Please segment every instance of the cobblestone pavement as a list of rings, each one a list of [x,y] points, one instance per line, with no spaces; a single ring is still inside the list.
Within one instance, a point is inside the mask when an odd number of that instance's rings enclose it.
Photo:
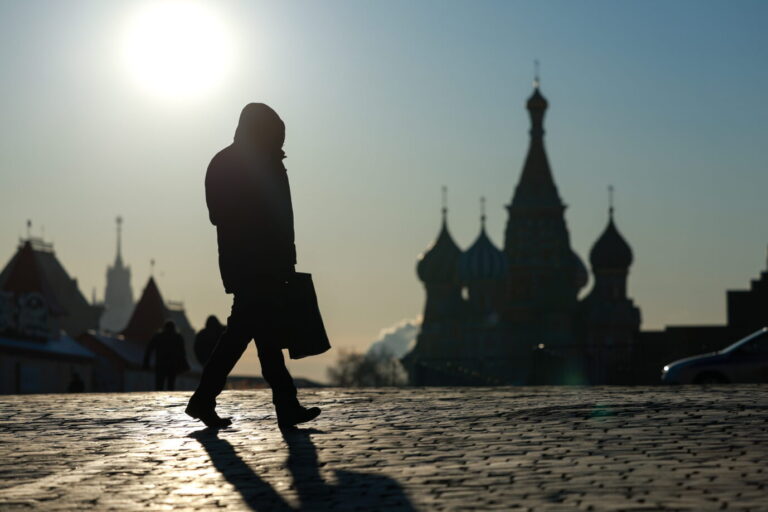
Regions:
[[[321,406],[324,414],[308,427],[283,436],[277,428],[267,391],[228,391],[221,397],[219,411],[234,417],[234,425],[217,433],[205,430],[182,413],[188,393],[154,393],[0,396],[0,510],[431,510],[768,510],[768,386],[731,387],[619,388],[464,388],[385,390],[302,390],[304,403]]]

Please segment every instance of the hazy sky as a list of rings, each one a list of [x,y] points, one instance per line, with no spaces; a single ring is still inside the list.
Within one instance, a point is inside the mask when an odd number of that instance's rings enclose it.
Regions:
[[[450,228],[459,245],[466,248],[478,234],[479,196],[488,197],[488,230],[495,243],[502,244],[506,212],[528,146],[528,117],[523,105],[531,90],[533,59],[542,61],[542,91],[551,103],[546,119],[547,147],[575,249],[584,258],[606,223],[607,185],[616,186],[617,225],[635,250],[628,291],[642,309],[644,329],[680,324],[724,322],[724,289],[743,288],[766,267],[768,129],[768,3],[759,1],[513,2],[422,1],[212,2],[206,4],[230,43],[217,65],[209,65],[213,85],[201,95],[158,96],[137,83],[136,71],[122,58],[128,22],[147,2],[23,1],[0,3],[0,205],[0,260],[11,258],[28,217],[54,246],[59,258],[89,298],[94,286],[103,297],[106,267],[114,258],[114,217],[124,216],[124,257],[132,266],[134,293],[140,294],[155,258],[157,280],[166,299],[183,300],[193,325],[200,328],[209,312],[226,318],[231,298],[223,293],[217,268],[215,230],[208,222],[203,193],[203,176],[211,155],[231,142],[240,108],[252,100],[270,104],[287,123],[286,158],[294,200],[299,270],[313,272],[333,346],[366,349],[383,328],[420,314],[425,296],[414,270],[417,255],[433,240],[439,227],[440,185],[449,186]],[[292,365],[297,374],[321,379],[333,354]],[[253,348],[236,369],[242,373],[259,373]]]

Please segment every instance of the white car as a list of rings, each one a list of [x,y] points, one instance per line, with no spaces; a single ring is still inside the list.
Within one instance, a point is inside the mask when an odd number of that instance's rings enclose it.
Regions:
[[[662,376],[662,382],[670,384],[712,384],[735,383],[768,383],[768,328],[765,327],[717,352],[699,355],[679,360],[664,366]]]

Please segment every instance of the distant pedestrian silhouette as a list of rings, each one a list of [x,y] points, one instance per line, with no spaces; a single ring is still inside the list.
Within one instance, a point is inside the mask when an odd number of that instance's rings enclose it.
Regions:
[[[243,109],[232,144],[215,155],[208,167],[205,182],[206,199],[211,223],[217,227],[220,272],[226,292],[234,295],[232,309],[226,328],[206,364],[198,388],[191,398],[185,412],[212,427],[221,427],[231,424],[230,420],[221,418],[215,413],[216,398],[224,388],[227,377],[251,340],[255,340],[264,378],[271,387],[279,425],[284,428],[312,419],[321,412],[318,408],[306,409],[299,404],[295,384],[285,365],[281,344],[288,318],[287,303],[287,284],[295,272],[296,255],[294,243],[293,213],[287,172],[282,161],[285,157],[282,147],[285,139],[285,126],[277,113],[265,104],[251,103]]]
[[[207,320],[204,328],[198,332],[195,339],[194,348],[195,354],[197,359],[201,365],[205,365],[209,358],[217,342],[221,336],[225,327],[221,324],[216,316],[210,315]]]
[[[74,372],[73,371],[71,380],[67,388],[67,392],[72,393],[77,393],[85,391],[85,385],[82,379],[78,373]]]
[[[144,368],[149,368],[150,355],[155,354],[155,390],[174,390],[176,376],[188,370],[189,368],[184,349],[184,341],[181,335],[177,332],[175,323],[167,320],[161,331],[153,336],[146,349],[144,359]]]

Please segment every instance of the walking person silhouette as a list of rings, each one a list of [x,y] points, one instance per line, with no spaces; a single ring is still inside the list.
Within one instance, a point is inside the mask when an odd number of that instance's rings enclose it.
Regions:
[[[313,419],[321,413],[319,407],[306,408],[300,405],[293,380],[285,364],[281,348],[281,339],[285,334],[283,326],[289,320],[287,283],[295,273],[296,254],[294,242],[293,212],[287,172],[282,161],[285,157],[282,147],[285,139],[285,125],[276,112],[264,104],[251,102],[242,110],[233,143],[214,156],[208,168],[205,180],[206,199],[210,220],[217,228],[220,273],[226,293],[233,294],[233,305],[226,327],[205,366],[197,389],[187,405],[185,413],[211,427],[224,427],[232,423],[230,419],[219,417],[215,410],[217,397],[224,388],[227,377],[251,341],[255,340],[263,376],[271,388],[279,426],[285,428]]]

